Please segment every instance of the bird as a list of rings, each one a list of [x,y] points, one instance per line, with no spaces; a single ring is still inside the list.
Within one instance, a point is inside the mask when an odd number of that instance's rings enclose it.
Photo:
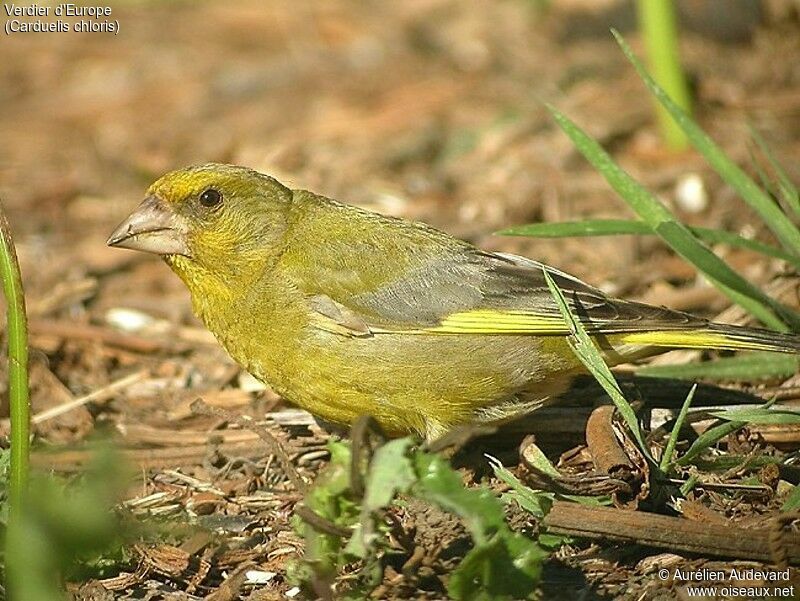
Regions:
[[[290,189],[268,175],[240,166],[211,163],[178,169],[164,175],[149,188],[142,203],[111,233],[107,245],[159,255],[189,289],[194,312],[239,365],[292,403],[328,423],[346,428],[362,415],[371,415],[388,436],[416,435],[431,441],[462,425],[502,423],[530,413],[562,394],[585,369],[569,345],[570,329],[548,287],[545,271],[564,294],[571,313],[579,320],[611,367],[677,348],[800,352],[800,337],[767,330],[726,325],[667,308],[612,297],[568,274],[524,256],[486,251],[425,224],[374,213],[301,189]]]

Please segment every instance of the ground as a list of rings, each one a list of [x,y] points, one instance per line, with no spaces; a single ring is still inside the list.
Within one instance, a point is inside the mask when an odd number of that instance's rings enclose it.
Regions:
[[[670,153],[661,148],[648,94],[607,30],[615,24],[641,54],[641,43],[623,3],[548,3],[520,0],[486,3],[428,0],[395,3],[330,0],[326,3],[243,0],[237,3],[113,2],[119,33],[4,35],[0,65],[0,196],[12,227],[24,275],[32,339],[33,414],[91,395],[79,408],[35,424],[37,465],[69,473],[87,462],[84,442],[109,436],[140,474],[122,502],[132,514],[200,524],[215,533],[206,540],[176,535],[169,546],[137,546],[126,568],[137,575],[100,589],[93,579],[69,585],[79,598],[202,598],[217,591],[218,599],[285,599],[285,564],[302,555],[302,542],[288,523],[298,495],[256,433],[218,416],[193,414],[189,404],[199,397],[211,406],[269,421],[302,474],[311,480],[327,459],[327,433],[239,370],[192,315],[187,291],[159,259],[105,247],[108,234],[138,203],[150,182],[169,169],[209,161],[240,163],[273,175],[284,183],[392,215],[425,221],[486,248],[526,254],[575,274],[610,293],[713,316],[729,306],[724,298],[653,238],[627,237],[539,240],[494,236],[496,230],[522,223],[630,216],[623,204],[554,124],[544,105],[550,102],[596,137],[630,173],[659,195],[687,223],[727,229],[765,242],[774,242],[753,214],[693,151]],[[759,131],[795,182],[800,174],[800,25],[790,3],[765,3],[759,17],[745,1],[731,12],[701,13],[715,2],[685,3],[691,21],[682,31],[681,50],[694,89],[696,119],[732,158],[752,172],[750,126]],[[668,598],[653,577],[653,549],[577,542],[546,566],[543,596],[555,598],[562,583],[587,597]],[[447,514],[430,516],[425,509],[412,518],[426,555],[414,577],[390,565],[378,598],[442,598],[447,573],[464,549],[459,531]],[[797,305],[796,283],[785,264],[721,246],[716,250],[744,276],[762,286],[784,284],[785,301]],[[711,492],[697,502],[723,516],[745,523],[776,509],[777,500],[742,496],[731,506]],[[797,437],[783,443],[753,435],[741,448],[775,454],[797,446]],[[246,565],[268,575],[264,584],[218,585]],[[582,422],[563,435],[550,455],[584,444]],[[668,565],[701,566],[704,558],[667,556]],[[691,197],[679,193],[686,181],[701,183],[702,193]],[[794,391],[796,378],[763,384]],[[532,528],[530,516],[511,515],[518,528]],[[438,531],[456,533],[435,541]]]

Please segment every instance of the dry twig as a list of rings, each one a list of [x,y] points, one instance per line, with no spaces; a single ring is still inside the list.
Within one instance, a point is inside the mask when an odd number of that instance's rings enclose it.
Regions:
[[[123,389],[143,379],[149,373],[145,370],[141,370],[115,381],[104,387],[93,392],[68,402],[38,413],[31,420],[33,424],[38,424],[63,414],[90,402],[106,400],[119,390]]]
[[[707,523],[700,529],[695,521],[656,514],[602,507],[593,507],[557,500],[543,522],[554,533],[580,537],[610,539],[648,546],[712,556],[726,557],[767,562],[772,561],[774,554],[770,541],[770,530],[745,529],[732,524],[726,525]],[[782,536],[782,555],[789,563],[800,564],[800,535],[784,532]]]
[[[287,478],[292,484],[296,490],[303,494],[307,491],[307,486],[280,442],[275,436],[264,428],[259,426],[250,418],[232,413],[219,408],[212,407],[199,399],[190,405],[194,413],[219,417],[229,422],[236,423],[242,427],[256,433],[263,442],[267,445],[269,452],[275,456],[280,464]]]

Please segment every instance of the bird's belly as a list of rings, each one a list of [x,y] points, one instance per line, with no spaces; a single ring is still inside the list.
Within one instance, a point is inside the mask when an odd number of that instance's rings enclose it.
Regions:
[[[331,422],[349,424],[362,414],[372,415],[390,435],[416,432],[429,437],[457,424],[474,421],[492,413],[488,408],[507,404],[522,394],[544,397],[559,392],[563,386],[559,378],[575,369],[577,362],[563,338],[546,339],[522,336],[379,334],[364,338],[351,338],[316,330],[312,335],[299,338],[297,344],[286,350],[288,354],[280,369],[258,364],[251,367],[257,377],[264,379],[292,402]]]

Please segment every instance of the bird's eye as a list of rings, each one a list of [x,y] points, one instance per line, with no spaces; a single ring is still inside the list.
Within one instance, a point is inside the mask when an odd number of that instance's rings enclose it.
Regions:
[[[199,197],[199,201],[202,206],[209,208],[214,207],[218,205],[222,202],[222,194],[217,190],[213,188],[209,188],[202,192]]]

